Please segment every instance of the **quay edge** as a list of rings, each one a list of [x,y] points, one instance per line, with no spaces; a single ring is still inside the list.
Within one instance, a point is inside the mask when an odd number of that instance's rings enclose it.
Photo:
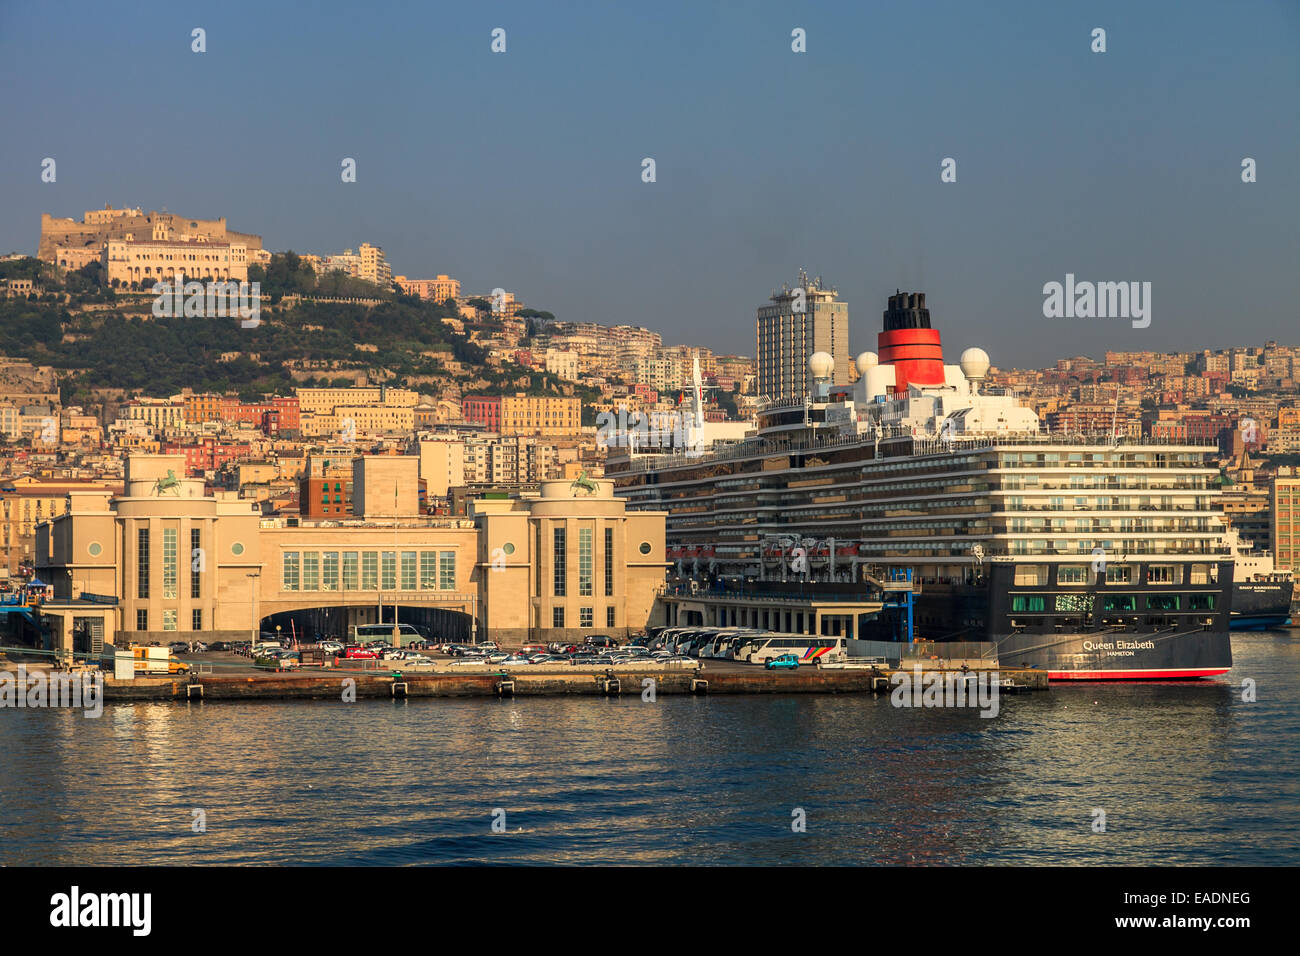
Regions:
[[[142,677],[129,680],[104,679],[105,702],[164,701],[205,701],[341,700],[344,679],[354,679],[356,699],[492,697],[503,696],[499,686],[503,680],[513,681],[513,688],[504,696],[608,696],[611,690],[602,683],[610,675],[619,682],[619,696],[641,696],[644,678],[655,679],[655,694],[856,694],[882,690],[881,677],[888,681],[890,671],[810,669],[793,674],[756,669],[752,672],[693,670],[675,671],[584,671],[577,673],[515,674],[483,673],[461,674],[411,672],[403,675],[344,672],[255,676]],[[996,673],[1023,689],[1044,690],[1049,686],[1046,671],[1000,669]]]

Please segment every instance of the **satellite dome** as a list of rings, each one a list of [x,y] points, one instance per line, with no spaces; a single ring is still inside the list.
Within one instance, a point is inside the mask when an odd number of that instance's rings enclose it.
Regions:
[[[808,365],[811,375],[816,379],[829,379],[834,371],[834,359],[828,352],[820,351],[815,353],[809,358]]]
[[[965,377],[972,380],[980,380],[986,377],[991,363],[988,354],[981,348],[973,347],[965,350],[960,357],[960,367]]]
[[[879,363],[879,359],[876,353],[868,351],[864,351],[857,356],[855,360],[855,366],[860,376],[865,376],[870,368],[877,366]]]

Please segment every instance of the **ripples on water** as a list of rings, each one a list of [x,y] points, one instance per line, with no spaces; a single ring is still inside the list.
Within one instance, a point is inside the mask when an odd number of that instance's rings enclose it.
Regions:
[[[652,705],[639,697],[224,704],[137,704],[109,706],[99,720],[64,711],[0,710],[0,861],[8,865],[250,863],[390,865],[447,863],[958,864],[1293,864],[1300,860],[1300,720],[1300,631],[1234,636],[1235,668],[1224,680],[1181,684],[1055,686],[1049,693],[1002,699],[1000,717],[982,720],[976,711],[894,709],[886,696],[661,697]],[[1242,703],[1240,685],[1245,676],[1258,681],[1258,702]],[[1106,811],[1107,833],[1092,832],[1093,808]],[[191,832],[194,808],[206,811],[206,833]],[[791,832],[794,807],[806,813],[806,833]],[[496,808],[504,809],[507,833],[490,830]]]

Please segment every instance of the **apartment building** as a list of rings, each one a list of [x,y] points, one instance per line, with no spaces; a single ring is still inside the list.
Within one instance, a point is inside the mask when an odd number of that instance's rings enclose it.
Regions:
[[[1296,475],[1294,469],[1285,469],[1286,475],[1281,468],[1278,475],[1273,478],[1271,485],[1272,533],[1270,542],[1277,567],[1290,569],[1300,574],[1300,476]]]
[[[465,421],[484,425],[488,430],[504,436],[525,435],[567,435],[579,433],[581,426],[581,399],[574,397],[550,396],[530,396],[522,393],[511,396],[494,396],[482,395],[466,396],[461,404]]]

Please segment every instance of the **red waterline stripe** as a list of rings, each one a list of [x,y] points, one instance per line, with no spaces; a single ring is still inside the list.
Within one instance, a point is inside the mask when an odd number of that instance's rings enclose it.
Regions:
[[[1059,681],[1082,680],[1163,679],[1175,679],[1209,677],[1227,673],[1229,668],[1222,668],[1187,670],[1123,670],[1109,671],[1105,670],[1091,671],[1049,671],[1049,679]]]

